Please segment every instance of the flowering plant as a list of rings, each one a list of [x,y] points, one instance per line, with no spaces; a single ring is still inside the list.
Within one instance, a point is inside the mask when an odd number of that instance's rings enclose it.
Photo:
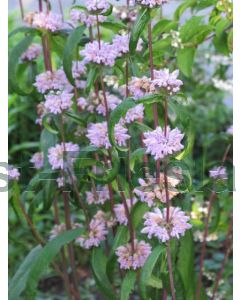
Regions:
[[[231,51],[232,21],[229,9],[223,12],[216,1],[193,2],[185,1],[177,8],[171,20],[164,18],[164,10],[170,0],[141,0],[116,7],[105,0],[87,0],[85,6],[73,5],[67,18],[52,11],[50,1],[39,1],[39,12],[26,14],[21,6],[24,26],[12,32],[9,37],[24,34],[23,38],[10,52],[9,72],[10,93],[18,96],[36,111],[34,123],[36,127],[34,140],[41,140],[27,146],[38,148],[29,160],[35,170],[26,171],[30,182],[21,181],[22,172],[12,166],[8,171],[11,188],[10,200],[17,217],[26,221],[37,244],[31,250],[10,282],[10,299],[18,299],[23,295],[34,300],[38,292],[37,286],[49,265],[62,281],[68,299],[84,299],[81,269],[92,270],[91,275],[104,299],[131,299],[132,295],[137,299],[206,299],[204,262],[209,236],[223,226],[220,238],[225,239],[224,257],[221,261],[217,275],[207,292],[214,299],[218,290],[223,270],[231,253],[231,204],[221,217],[221,197],[231,198],[231,165],[228,160],[230,156],[232,130],[230,112],[221,129],[222,146],[219,158],[223,157],[219,165],[204,166],[204,181],[200,179],[199,162],[194,172],[194,163],[201,155],[196,152],[196,145],[205,150],[215,142],[207,136],[208,144],[198,136],[201,116],[193,115],[193,110],[200,107],[188,103],[191,96],[202,98],[201,93],[195,96],[194,91],[199,80],[197,72],[192,76],[197,55],[210,39],[214,40],[215,51],[230,56]],[[199,16],[192,16],[182,24],[181,17],[189,7],[195,13],[207,8],[211,11],[208,21]],[[202,234],[202,240],[193,242],[197,232]],[[202,216],[197,208],[207,209]],[[213,91],[217,95],[216,78]],[[21,276],[22,283],[21,288],[17,283]],[[210,98],[206,89],[203,96]],[[200,202],[198,191],[203,195]],[[198,246],[199,250],[194,250],[194,244]]]

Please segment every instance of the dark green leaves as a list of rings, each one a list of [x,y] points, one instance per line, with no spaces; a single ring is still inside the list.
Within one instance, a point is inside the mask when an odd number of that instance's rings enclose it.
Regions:
[[[102,27],[113,31],[117,33],[120,30],[126,30],[127,28],[127,26],[121,22],[114,20],[108,19],[108,20],[101,23],[100,26],[102,26]]]
[[[182,49],[178,49],[177,52],[177,63],[180,70],[185,76],[190,77],[192,73],[192,68],[193,66],[195,53],[196,49],[194,48],[184,48]]]
[[[18,67],[21,55],[26,51],[31,44],[33,40],[33,35],[28,35],[21,41],[15,46],[10,54],[9,61],[9,82],[11,89],[15,92],[20,95],[28,95],[32,93],[34,88],[33,88],[32,84],[28,84],[30,85],[24,87],[20,87],[19,82],[18,76],[17,75]]]
[[[94,84],[94,83],[97,78],[99,74],[99,67],[95,65],[91,65],[88,73],[86,87],[86,93],[89,93]]]
[[[165,19],[161,19],[160,21],[155,24],[152,30],[153,37],[159,34],[166,33],[172,30],[176,30],[178,26],[178,22]]]
[[[137,46],[138,41],[140,36],[150,19],[150,12],[148,8],[141,8],[141,9],[138,16],[136,21],[133,26],[131,33],[129,45],[130,53],[133,55]]]
[[[128,150],[127,149],[119,146],[116,144],[114,136],[114,131],[115,125],[119,122],[122,117],[125,117],[126,114],[129,109],[136,106],[136,102],[131,98],[128,98],[125,100],[112,111],[110,115],[109,124],[109,129],[108,127],[109,135],[109,139],[112,145],[116,147],[118,149],[124,151]]]
[[[121,293],[120,300],[129,300],[130,298],[131,291],[134,289],[134,285],[136,280],[136,272],[132,271],[128,271],[123,280],[121,288]]]
[[[97,284],[100,290],[107,300],[112,300],[116,299],[116,297],[110,282],[106,274],[106,269],[107,259],[103,252],[104,251],[100,248],[94,248],[92,252],[91,263],[93,273]]]
[[[66,47],[65,45],[63,56],[63,67],[65,72],[68,79],[72,85],[75,85],[75,82],[72,76],[72,62],[74,57],[77,50],[77,46],[80,44],[83,39],[83,35],[85,28],[84,26],[81,26],[72,31],[67,40]],[[75,54],[74,52],[75,50]]]
[[[140,289],[143,299],[149,299],[147,293],[147,286],[149,285],[153,271],[154,268],[158,260],[160,255],[165,252],[165,247],[158,245],[160,246],[155,247],[145,263],[144,266],[141,271],[140,280]],[[160,279],[159,282],[161,283]]]

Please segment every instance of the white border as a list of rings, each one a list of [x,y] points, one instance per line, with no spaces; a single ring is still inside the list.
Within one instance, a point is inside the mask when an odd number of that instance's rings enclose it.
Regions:
[[[233,285],[234,289],[233,298],[234,300],[238,300],[240,296],[240,254],[240,235],[239,231],[240,225],[240,170],[240,134],[239,136],[240,128],[240,95],[239,91],[240,77],[240,21],[240,0],[234,0],[234,37],[233,68],[233,78],[234,76],[233,85],[234,85],[233,92],[234,97],[233,106],[234,141],[233,144],[234,145],[233,152],[234,150],[233,160],[235,168],[235,190],[234,195],[233,218],[234,218],[233,229],[234,244],[233,251],[233,264],[234,274]]]
[[[0,135],[1,139],[0,146],[0,162],[7,162],[8,160],[8,96],[8,80],[7,76],[8,72],[8,5],[7,1],[1,1],[0,4],[1,13],[0,22],[0,37],[1,41],[0,64],[0,120],[1,124],[0,125],[1,131]],[[0,195],[0,227],[1,231],[0,262],[1,299],[5,300],[8,299],[8,230],[8,196],[6,192],[2,192]]]

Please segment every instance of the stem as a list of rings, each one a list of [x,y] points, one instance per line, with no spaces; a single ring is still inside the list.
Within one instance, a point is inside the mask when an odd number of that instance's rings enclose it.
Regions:
[[[209,201],[207,217],[205,224],[205,227],[203,239],[201,250],[200,263],[200,270],[197,285],[196,296],[196,300],[199,300],[200,298],[202,283],[203,267],[206,250],[206,241],[208,234],[208,229],[210,217],[211,214],[213,201],[216,199],[216,193],[214,190],[211,194]]]
[[[41,13],[43,9],[42,0],[40,0],[38,1],[39,5],[39,10]]]
[[[220,280],[224,271],[225,266],[232,248],[231,238],[232,232],[233,222],[232,217],[231,219],[228,230],[225,242],[225,253],[223,261],[219,272],[218,273],[216,280],[214,285],[213,292],[211,300],[214,300],[215,296],[216,293],[219,285]]]
[[[162,300],[167,300],[167,291],[164,287],[163,291]]]
[[[99,22],[98,13],[96,16],[97,30],[97,35],[98,41],[99,49],[101,49],[101,45],[100,34]]]
[[[128,78],[128,72],[129,74],[128,65],[128,59],[126,59],[125,73],[126,79],[126,99],[129,95],[129,91],[128,86],[129,85]]]
[[[24,10],[22,0],[19,0],[19,4],[21,13],[21,17],[23,21],[24,19]]]
[[[149,55],[149,60],[150,68],[151,80],[154,80],[154,70],[153,59],[152,40],[152,30],[151,19],[148,25],[148,37]],[[157,103],[153,103],[152,107],[153,111],[154,123],[154,128],[158,127],[159,126],[158,115],[157,107]],[[159,184],[160,182],[160,160],[157,160],[156,163],[156,183]]]
[[[173,274],[172,265],[171,257],[170,244],[168,240],[167,242],[167,257],[169,273],[170,280],[170,284],[171,290],[172,300],[176,300],[174,284]]]
[[[126,216],[128,221],[128,225],[130,236],[132,252],[132,255],[134,252],[134,244],[135,234],[131,218],[129,210],[126,199],[125,195],[123,191],[119,177],[118,175],[116,178],[116,179],[120,195],[121,196],[125,211]]]
[[[207,219],[205,225],[205,227],[203,239],[201,250],[200,263],[200,268],[198,280],[197,284],[196,299],[197,300],[201,299],[200,298],[202,283],[203,267],[206,250],[206,241],[208,234],[208,228],[211,212],[212,208],[212,204],[216,197],[217,196],[215,191],[212,191],[209,201]],[[229,144],[226,148],[221,163],[221,167],[222,167],[226,160],[229,152],[231,148],[231,144]]]
[[[61,0],[58,0],[58,1],[60,12],[62,16],[62,21],[64,21],[64,13],[62,4]]]

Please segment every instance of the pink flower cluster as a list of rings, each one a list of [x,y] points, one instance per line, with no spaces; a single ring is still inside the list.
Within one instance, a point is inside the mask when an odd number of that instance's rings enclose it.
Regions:
[[[134,253],[132,253],[132,248],[130,243],[119,247],[116,250],[116,255],[118,256],[118,260],[121,269],[132,269],[136,270],[138,268],[143,267],[148,257],[151,253],[151,248],[150,244],[146,243],[145,241],[141,241],[139,242],[136,240],[134,240]]]
[[[97,147],[103,147],[107,149],[109,149],[111,146],[108,136],[108,131],[107,122],[104,122],[100,123],[90,124],[87,135],[86,135],[88,139],[89,139],[91,144]],[[116,143],[121,146],[126,146],[126,142],[130,137],[131,136],[127,134],[127,128],[123,127],[121,124],[116,124],[114,130]]]
[[[91,204],[95,204],[97,205],[101,204],[101,205],[105,203],[109,198],[109,192],[108,187],[107,185],[102,187],[98,186],[97,187],[95,191],[92,189],[91,191],[87,191],[86,194],[86,199],[89,205]]]
[[[44,159],[43,152],[36,152],[32,157],[30,160],[31,164],[32,162],[33,164],[36,169],[41,169],[43,167],[44,163]]]
[[[148,177],[146,181],[140,178],[138,181],[139,181],[140,187],[136,187],[133,192],[135,193],[135,195],[139,197],[142,202],[146,202],[147,203],[149,207],[151,207],[156,204],[157,204],[157,200],[163,203],[166,203],[166,193],[164,175],[163,173],[160,173],[159,183],[157,183],[157,179],[152,177]],[[172,177],[167,176],[168,186],[168,195],[170,200],[174,197],[179,194],[179,193],[175,187],[179,184],[180,180],[177,179]]]
[[[155,130],[147,132],[144,133],[144,139],[143,141],[146,147],[146,152],[151,154],[154,158],[156,160],[161,159],[168,155],[172,154],[179,151],[185,147],[181,144],[181,140],[183,139],[184,135],[185,134],[182,134],[178,128],[171,130],[169,126],[168,125],[166,132],[166,137],[164,131],[161,127],[157,127]]]
[[[179,238],[184,235],[186,230],[191,228],[191,226],[188,222],[190,219],[180,208],[176,207],[170,207],[169,216],[169,222],[167,222],[167,208],[163,208],[163,214],[159,208],[155,208],[153,212],[149,212],[145,213],[144,217],[145,221],[144,223],[145,227],[143,228],[141,232],[148,235],[149,240],[154,236],[154,237],[158,238],[159,241],[164,242],[168,241],[171,238]]]
[[[105,216],[103,212],[99,211],[93,218],[90,223],[89,225],[89,229],[86,235],[80,236],[80,237],[76,239],[76,243],[80,245],[82,247],[86,249],[89,249],[93,247],[97,247],[100,245],[101,241],[105,240],[108,233],[106,219],[105,221]]]
[[[163,91],[169,94],[170,95],[174,94],[180,91],[180,87],[182,86],[183,82],[177,78],[179,74],[178,70],[173,71],[171,74],[168,69],[158,70],[154,70],[154,79],[152,80],[145,76],[141,77],[143,78],[133,77],[130,83],[129,84],[129,89],[133,96],[137,99],[150,94],[155,94],[159,92],[157,91]]]
[[[216,167],[209,171],[209,176],[214,179],[218,179],[227,180],[228,176],[227,177],[227,172],[226,167],[220,166],[218,167]]]
[[[143,6],[146,6],[151,8],[155,7],[160,6],[168,2],[168,0],[137,0],[137,4],[138,3]]]
[[[72,64],[72,75],[74,79],[79,79],[81,76],[82,75],[86,72],[86,68],[85,63],[84,61],[73,61]]]
[[[134,122],[136,120],[142,120],[144,117],[144,106],[143,104],[139,104],[139,105],[134,106],[136,107],[131,108],[128,110],[124,119],[127,124]]]
[[[77,9],[72,9],[70,13],[71,20],[72,20],[74,24],[78,23],[79,22],[84,24],[88,27],[96,25],[97,21],[97,17],[94,15],[90,15],[85,12],[81,11]],[[98,18],[99,23],[103,22],[105,21],[107,17],[105,16],[99,15]]]
[[[124,204],[117,204],[115,205],[114,206],[114,210],[117,221],[122,225],[126,225],[128,224],[128,220],[127,218],[125,209]],[[135,198],[131,199],[127,199],[127,204],[129,211],[131,211],[131,207],[137,202],[137,199]]]
[[[231,125],[231,126],[227,128],[226,133],[230,135],[233,135],[233,125]]]
[[[84,50],[81,50],[80,53],[84,58],[84,62],[88,63],[93,62],[91,63],[101,64],[109,66],[113,66],[118,55],[118,51],[111,44],[101,41],[100,42],[100,48],[98,41],[94,41],[85,45],[85,46]]]
[[[121,99],[114,95],[107,92],[106,91],[106,96],[108,108],[111,111],[115,109],[122,101]],[[100,92],[98,97],[101,102],[101,103],[97,105],[96,109],[97,113],[101,115],[106,116],[106,109],[105,107],[103,95]]]
[[[118,56],[123,56],[121,55],[125,54],[129,52],[129,44],[130,36],[126,34],[124,35],[116,35],[113,40],[112,43],[114,48],[119,52]],[[143,40],[140,38],[138,41],[137,48],[136,46],[136,51],[140,52],[142,50],[142,46]]]
[[[51,12],[47,13],[42,12],[38,13],[34,13],[32,22],[32,26],[36,28],[45,30],[49,30],[52,32],[62,29],[63,25],[62,19],[61,15]]]
[[[51,72],[52,71],[47,71],[36,76],[36,81],[33,85],[37,88],[38,92],[43,94],[49,91],[50,90],[62,90],[71,91],[73,88],[70,84],[63,70],[61,69]]]
[[[53,170],[58,169],[64,169],[65,165],[67,164],[71,166],[74,162],[75,161],[80,149],[78,145],[70,142],[63,144],[65,143],[57,144],[56,146],[49,148],[48,153],[48,158],[50,165],[51,165]]]
[[[32,61],[34,60],[41,54],[42,48],[39,44],[34,43],[32,44],[28,47],[28,48],[21,56],[21,60],[24,61]]]
[[[108,8],[109,10],[110,4],[105,0],[86,0],[86,6],[88,11],[93,12],[100,12],[98,11],[102,12],[102,13],[107,11]]]
[[[10,180],[14,180],[18,181],[20,176],[20,173],[17,168],[12,167],[14,166],[9,166],[8,169],[8,179]]]
[[[60,114],[65,110],[69,109],[71,107],[72,103],[73,94],[71,94],[65,91],[61,92],[57,92],[56,94],[49,94],[45,96],[46,101],[45,102],[45,109],[50,112],[54,114]]]

